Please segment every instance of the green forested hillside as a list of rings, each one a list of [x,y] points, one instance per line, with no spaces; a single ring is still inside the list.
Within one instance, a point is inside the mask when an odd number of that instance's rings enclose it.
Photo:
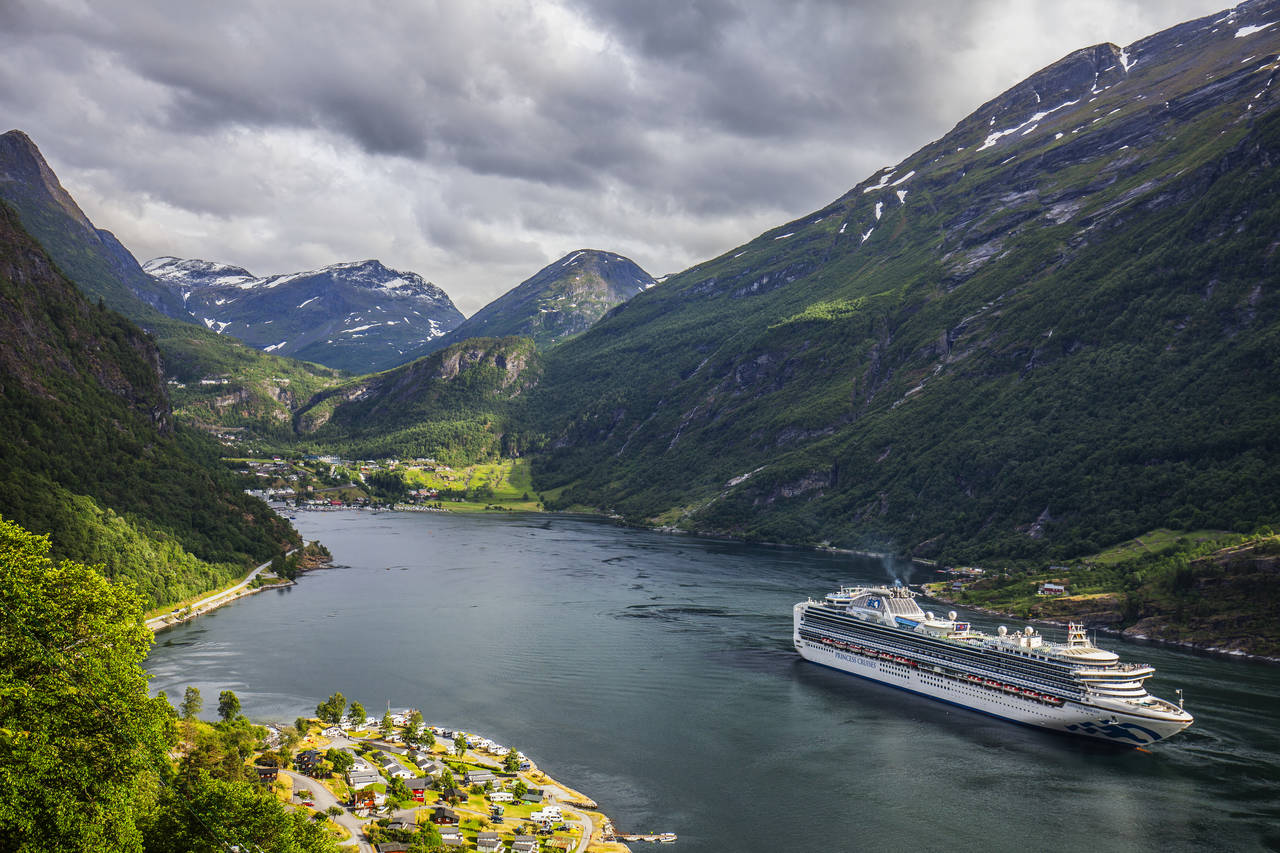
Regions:
[[[259,501],[243,494],[238,480],[219,463],[217,445],[203,435],[175,426],[155,344],[132,323],[105,307],[93,307],[58,271],[41,247],[24,232],[13,209],[0,205],[0,413],[0,513],[33,530],[54,535],[58,556],[102,564],[109,577],[133,579],[154,606],[215,586],[298,541],[296,532]]]
[[[534,465],[536,487],[561,490],[559,502],[607,508],[635,520],[772,540],[893,549],[947,559],[1042,557],[1086,553],[1156,527],[1250,530],[1280,517],[1280,494],[1269,482],[1280,456],[1280,307],[1274,255],[1280,219],[1275,163],[1280,160],[1280,105],[1269,83],[1280,38],[1267,29],[1243,41],[1200,21],[1152,37],[1121,52],[1111,44],[1076,52],[982,107],[941,140],[864,181],[834,203],[680,275],[619,307],[583,335],[549,351],[532,403],[533,424],[548,437],[548,452]]]
[[[62,850],[86,853],[195,853],[236,850],[270,850],[285,853],[333,853],[337,848],[321,827],[245,776],[256,775],[246,764],[265,733],[239,716],[212,726],[187,718],[180,723],[165,696],[150,697],[141,665],[154,638],[141,619],[141,600],[128,584],[111,582],[85,564],[50,559],[50,542],[0,516],[0,696],[0,778],[6,795],[0,799],[0,839],[4,850],[22,853]]]
[[[205,427],[247,430],[249,435],[289,436],[292,411],[321,389],[337,382],[345,374],[330,368],[271,355],[177,317],[187,316],[179,297],[146,274],[133,256],[108,232],[95,228],[62,186],[32,140],[19,130],[0,135],[0,199],[12,204],[25,228],[41,245],[60,269],[92,302],[100,301],[137,323],[153,337],[162,352],[165,376],[173,382],[174,403],[182,419]]]
[[[301,448],[334,451],[358,458],[394,456],[435,458],[449,464],[461,464],[521,454],[523,447],[522,431],[518,427],[517,416],[523,393],[538,380],[540,361],[532,339],[515,337],[507,338],[471,338],[398,368],[357,379],[317,395],[295,418]]]

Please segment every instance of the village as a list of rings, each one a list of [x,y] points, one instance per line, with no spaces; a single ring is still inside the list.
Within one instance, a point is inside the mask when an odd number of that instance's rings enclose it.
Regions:
[[[359,850],[391,853],[428,848],[412,846],[424,835],[438,834],[442,849],[539,853],[562,851],[625,851],[620,838],[593,800],[547,777],[522,753],[478,735],[423,723],[417,710],[387,711],[382,718],[363,716],[363,708],[354,703],[355,714],[343,714],[331,700],[317,708],[323,719],[299,720],[295,727],[268,725],[267,750],[258,756],[255,767],[259,780],[298,809],[306,810],[318,821],[329,821],[336,833]],[[283,746],[286,733],[297,736],[306,725],[295,754]],[[644,840],[675,841],[674,834],[646,836]]]
[[[254,481],[244,492],[285,509],[326,510],[344,508],[452,511],[539,510],[543,507],[532,489],[527,463],[516,458],[453,467],[431,458],[353,460],[331,455],[310,454],[296,458],[242,459],[230,460],[239,474]]]

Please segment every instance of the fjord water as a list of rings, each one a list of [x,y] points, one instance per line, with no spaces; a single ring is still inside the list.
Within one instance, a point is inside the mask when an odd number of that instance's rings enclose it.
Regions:
[[[148,663],[153,685],[176,701],[188,683],[200,687],[210,708],[219,690],[234,689],[252,719],[291,721],[336,690],[370,709],[418,707],[430,722],[466,728],[522,749],[555,778],[597,799],[621,832],[678,832],[680,852],[889,849],[1151,851],[1280,849],[1280,668],[1104,639],[1100,644],[1158,668],[1151,691],[1170,698],[1180,686],[1198,722],[1182,735],[1148,750],[1119,750],[998,721],[806,663],[790,649],[791,606],[845,582],[928,579],[920,568],[887,560],[669,536],[568,517],[338,512],[299,514],[297,527],[332,550],[336,567],[306,575],[294,589],[267,592],[160,634]]]

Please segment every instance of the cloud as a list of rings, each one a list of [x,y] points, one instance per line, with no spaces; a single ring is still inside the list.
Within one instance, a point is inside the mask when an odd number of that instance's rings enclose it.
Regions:
[[[434,280],[469,314],[557,257],[582,246],[619,251],[656,274],[682,269],[827,203],[880,166],[896,162],[941,134],[988,98],[1080,46],[1107,40],[1123,43],[1215,8],[1208,0],[1082,0],[1074,4],[1033,4],[1011,0],[793,0],[771,3],[737,0],[474,0],[462,3],[385,0],[371,5],[327,0],[228,0],[204,5],[148,0],[12,0],[0,6],[0,113],[31,135],[95,223],[114,232],[142,258],[168,253],[231,262],[263,275],[370,257]]]

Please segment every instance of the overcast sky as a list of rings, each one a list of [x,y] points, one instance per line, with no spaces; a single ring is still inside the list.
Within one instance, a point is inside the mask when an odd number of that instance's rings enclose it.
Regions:
[[[1075,49],[1108,40],[1122,46],[1165,27],[1224,8],[1223,0],[617,0],[339,0],[0,0],[0,130],[26,130],[95,225],[114,231],[142,262],[156,255],[196,257],[244,266],[259,276],[372,257],[443,286],[466,315],[575,248],[596,248],[626,254],[654,275],[679,271],[831,201],[881,166],[893,164],[944,133],[984,101]]]

